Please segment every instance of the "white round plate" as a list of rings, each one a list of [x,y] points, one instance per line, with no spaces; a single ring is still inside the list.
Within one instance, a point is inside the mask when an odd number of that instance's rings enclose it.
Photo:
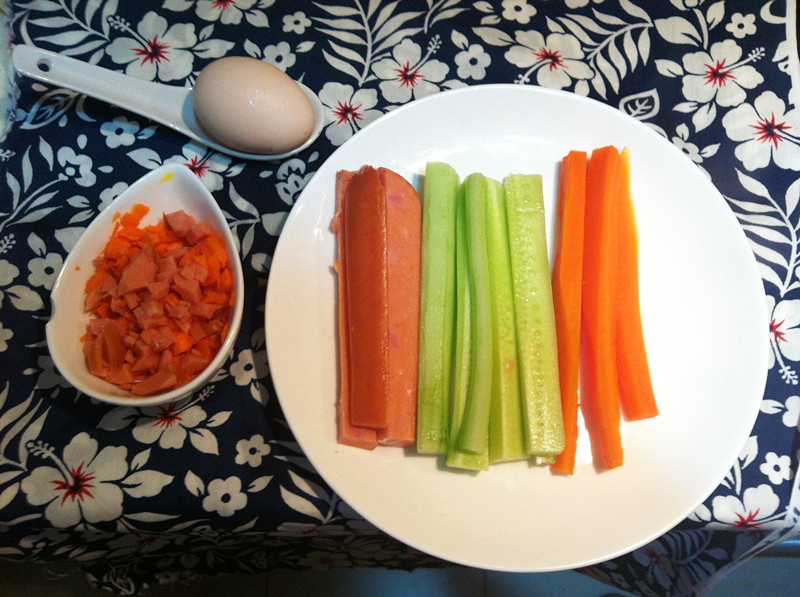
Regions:
[[[573,94],[517,85],[486,85],[446,92],[400,107],[361,131],[329,158],[310,181],[287,219],[274,256],[267,292],[266,331],[271,374],[286,418],[306,455],[332,488],[353,508],[383,531],[418,549],[456,563],[486,569],[529,572],[576,568],[629,552],[665,532],[689,515],[717,486],[735,460],[754,423],[764,391],[768,361],[768,327],[764,291],[752,251],[733,213],[707,177],[675,147],[648,127],[611,107]],[[423,173],[426,161],[448,161],[463,176],[476,170],[499,179],[512,172],[543,173],[547,217],[552,231],[558,161],[571,149],[588,150],[608,144],[631,149],[632,186],[640,238],[642,311],[655,391],[661,412],[657,418],[622,425],[626,464],[612,471],[599,472],[592,466],[585,434],[580,437],[576,473],[569,478],[523,463],[494,464],[486,473],[470,474],[441,469],[437,459],[387,446],[368,451],[336,444],[335,416],[337,389],[336,300],[334,275],[335,239],[329,227],[334,211],[335,173],[341,169],[355,170],[365,164],[388,167],[410,176]]]

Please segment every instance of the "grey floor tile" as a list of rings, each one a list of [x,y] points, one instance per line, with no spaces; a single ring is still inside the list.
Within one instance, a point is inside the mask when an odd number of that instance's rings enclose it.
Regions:
[[[742,564],[727,575],[713,588],[709,597],[793,597],[800,594],[800,558],[756,557]],[[565,572],[534,574],[512,574],[489,572],[487,578],[486,597],[575,597],[632,596],[631,593],[621,591],[575,572]]]
[[[37,564],[0,560],[0,597],[109,597],[109,592],[92,589],[85,577],[75,566],[65,562],[61,562],[50,564]]]
[[[712,591],[710,597],[758,597],[762,596],[779,597],[792,597],[800,594],[800,558],[770,557],[755,557],[741,564],[721,580]]]
[[[151,588],[144,597],[373,597],[599,597],[611,595],[629,595],[575,572],[524,574],[490,572],[458,567],[432,570],[424,569],[411,572],[377,569],[336,569],[324,571],[273,571],[268,574],[221,576],[204,579],[192,585],[174,585]],[[91,588],[82,573],[69,563],[31,564],[0,560],[0,597],[109,597],[110,593]],[[800,594],[800,558],[758,557],[744,563],[724,578],[712,591],[710,597],[788,597]]]
[[[486,589],[486,597],[600,597],[610,595],[628,596],[632,594],[619,591],[605,584],[573,571],[562,571],[562,572],[528,573],[487,572]]]
[[[61,562],[50,564],[37,564],[0,560],[0,597],[113,597],[113,593],[103,590],[93,589],[82,572],[74,565],[67,562]],[[177,584],[165,586],[155,586],[146,591],[144,597],[262,597],[266,596],[267,574],[258,575],[230,575],[205,578],[193,584]]]
[[[266,597],[268,579],[267,574],[250,575],[241,574],[239,575],[223,575],[204,578],[192,584],[176,584],[161,586],[155,586],[149,589],[143,597]]]
[[[325,571],[273,571],[269,573],[267,597],[457,597],[485,597],[485,573],[479,570],[457,567],[431,570],[423,569],[411,572],[379,569],[333,569]]]

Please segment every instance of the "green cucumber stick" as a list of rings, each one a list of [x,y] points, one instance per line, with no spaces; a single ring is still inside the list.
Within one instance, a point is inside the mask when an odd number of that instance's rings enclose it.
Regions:
[[[557,342],[551,282],[551,273],[547,251],[546,232],[541,175],[511,175],[504,180],[506,195],[519,360],[521,386],[523,398],[522,409],[526,450],[531,456],[555,456],[564,449],[564,435],[558,371]]]
[[[489,281],[492,299],[493,352],[492,357],[493,387],[491,404],[489,438],[489,459],[491,463],[526,459],[528,455],[525,449],[522,418],[517,349],[516,327],[505,192],[501,182],[487,178],[487,243],[489,255]]]
[[[436,161],[427,164],[423,186],[423,197],[420,316],[417,433],[417,452],[425,454],[442,454],[446,452],[448,437],[454,311],[455,259],[455,215],[460,183],[459,176],[451,166]]]
[[[488,257],[486,221],[486,176],[474,172],[465,178],[464,185],[471,294],[471,327],[472,343],[470,388],[463,421],[457,440],[458,450],[477,454],[488,453],[488,442],[492,381],[492,312]]]
[[[449,442],[445,462],[449,467],[471,470],[486,470],[488,466],[488,453],[475,454],[458,450],[456,440],[462,423],[469,392],[471,373],[471,290],[470,286],[468,244],[466,225],[466,209],[464,195],[462,191],[459,195],[456,219],[456,293],[453,370],[451,389],[451,413]]]

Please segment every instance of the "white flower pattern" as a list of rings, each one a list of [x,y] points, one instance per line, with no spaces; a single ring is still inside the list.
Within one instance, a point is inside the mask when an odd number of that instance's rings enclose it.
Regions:
[[[98,443],[84,434],[77,437],[65,447],[61,466],[46,466],[36,467],[31,474],[22,481],[22,488],[33,505],[46,505],[44,515],[56,528],[66,528],[77,524],[81,521],[96,523],[116,519],[122,514],[123,493],[117,482],[126,475],[127,469],[117,465],[126,458],[127,449],[123,447],[105,447],[98,454]]]
[[[129,146],[134,144],[136,140],[136,135],[140,128],[139,123],[122,116],[113,119],[111,122],[104,122],[100,128],[101,133],[106,137],[106,145],[112,149],[122,146]]]
[[[201,19],[208,21],[218,21],[225,25],[236,25],[241,23],[245,12],[256,4],[256,0],[230,0],[222,2],[215,0],[198,0],[197,4],[196,13]]]
[[[387,102],[402,104],[414,99],[419,99],[440,91],[440,85],[448,75],[449,67],[444,63],[430,57],[430,53],[423,56],[422,47],[408,39],[404,39],[401,43],[394,47],[392,51],[392,57],[384,59],[376,63],[373,68],[377,76],[381,79],[380,88]]]
[[[210,482],[208,488],[208,494],[203,500],[202,504],[204,509],[208,512],[215,513],[222,517],[229,517],[246,506],[247,500],[247,496],[242,490],[241,480],[237,477],[229,477],[225,479],[215,479]]]
[[[593,77],[593,72],[585,60],[586,56],[578,39],[571,34],[551,33],[545,38],[539,31],[521,31],[516,33],[515,39],[516,43],[505,54],[506,60],[519,67],[528,69],[522,77],[526,82],[532,73],[536,72],[536,80],[539,85],[557,89],[567,89],[574,80],[584,80]]]
[[[168,82],[184,79],[191,73],[194,63],[194,56],[190,50],[197,42],[194,24],[169,24],[166,18],[154,12],[148,12],[131,35],[115,38],[105,51],[117,64],[126,65],[126,74],[147,80],[157,80]]]
[[[165,449],[178,449],[183,447],[191,430],[196,427],[205,420],[207,415],[201,407],[194,405],[184,408],[175,403],[170,403],[164,406],[144,407],[141,412],[142,415],[136,423],[132,431],[132,435],[137,441],[147,444],[156,444]]]
[[[748,91],[763,83],[763,76],[746,60],[741,62],[742,50],[733,40],[726,40],[712,45],[709,52],[695,52],[684,55],[683,63],[687,73],[682,80],[684,98],[704,104],[713,101],[723,107],[737,106],[745,101]]]
[[[745,103],[732,110],[725,115],[722,122],[729,138],[739,143],[735,150],[736,157],[741,161],[747,170],[754,170],[766,167],[771,161],[781,168],[800,171],[800,137],[796,136],[800,128],[800,111],[796,109],[787,109],[785,102],[772,91],[765,91],[756,98],[753,104]]]
[[[236,447],[237,454],[235,458],[236,464],[246,464],[252,467],[259,467],[263,461],[263,457],[270,453],[270,446],[266,444],[261,434],[252,435],[248,441],[244,439],[237,442]]]
[[[374,109],[378,102],[378,95],[375,90],[367,89],[361,89],[355,90],[352,86],[338,83],[326,83],[319,94],[320,99],[326,110],[326,125],[325,136],[336,146],[341,145],[359,130],[378,118],[383,113]]]
[[[336,149],[382,115],[411,101],[467,84],[519,83],[572,91],[623,109],[664,135],[720,187],[749,236],[764,276],[770,320],[770,369],[765,399],[751,441],[725,481],[691,518],[690,524],[622,557],[590,568],[593,575],[641,594],[673,594],[688,577],[702,582],[716,569],[783,524],[798,487],[791,451],[800,418],[797,364],[800,359],[800,239],[796,236],[800,209],[800,141],[797,91],[788,81],[798,62],[789,51],[778,3],[767,3],[759,10],[726,0],[671,0],[654,11],[642,0],[615,3],[596,0],[469,2],[276,2],[272,0],[166,0],[157,8],[138,3],[29,0],[12,25],[19,37],[148,81],[190,87],[205,63],[225,54],[244,54],[271,62],[318,93],[325,110],[324,135],[310,149],[281,162],[244,162],[188,141],[160,125],[73,92],[20,80],[14,127],[0,146],[0,364],[7,373],[0,385],[0,546],[31,560],[61,557],[81,562],[103,588],[132,595],[146,583],[186,581],[198,574],[272,568],[279,548],[287,565],[400,566],[433,560],[387,539],[334,494],[306,461],[274,399],[263,329],[264,290],[277,237],[288,213],[319,165]],[[170,161],[187,165],[215,195],[237,240],[245,269],[248,319],[227,362],[207,387],[179,404],[133,410],[102,405],[76,393],[54,367],[43,335],[48,293],[68,251],[93,217],[142,174]],[[695,534],[714,547],[714,557],[693,544]],[[241,537],[253,539],[246,557],[239,552]],[[29,528],[8,546],[9,529]],[[688,556],[678,564],[674,556],[679,541]],[[732,541],[717,540],[736,528]],[[120,565],[100,570],[105,559]]]

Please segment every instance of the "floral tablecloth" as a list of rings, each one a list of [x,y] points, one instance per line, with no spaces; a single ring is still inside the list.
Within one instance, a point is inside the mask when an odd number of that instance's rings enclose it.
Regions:
[[[68,559],[78,562],[96,585],[130,595],[148,586],[224,572],[261,571],[279,567],[378,566],[407,569],[447,564],[394,541],[370,525],[336,496],[304,457],[284,419],[270,380],[263,327],[265,286],[280,228],[302,188],[330,153],[385,112],[424,96],[464,85],[511,83],[558,88],[607,102],[659,131],[711,177],[741,222],[760,264],[772,321],[768,333],[772,348],[766,393],[752,434],[716,491],[675,529],[634,552],[582,571],[617,587],[640,594],[687,595],[707,589],[731,566],[777,540],[793,536],[800,518],[800,490],[797,485],[800,345],[800,121],[795,2],[788,0],[617,0],[409,0],[405,2],[373,0],[165,0],[159,3],[82,0],[29,0],[9,3],[12,42],[29,43],[140,78],[169,84],[191,85],[202,66],[223,55],[249,55],[275,64],[319,94],[328,117],[322,136],[309,150],[280,162],[246,162],[209,150],[143,118],[64,89],[20,79],[14,93],[16,119],[0,148],[0,557],[39,562]],[[45,340],[49,292],[64,258],[93,217],[140,176],[162,164],[178,162],[190,168],[214,194],[240,244],[246,279],[245,318],[233,355],[212,383],[185,401],[162,408],[111,407],[76,394],[54,368]]]

